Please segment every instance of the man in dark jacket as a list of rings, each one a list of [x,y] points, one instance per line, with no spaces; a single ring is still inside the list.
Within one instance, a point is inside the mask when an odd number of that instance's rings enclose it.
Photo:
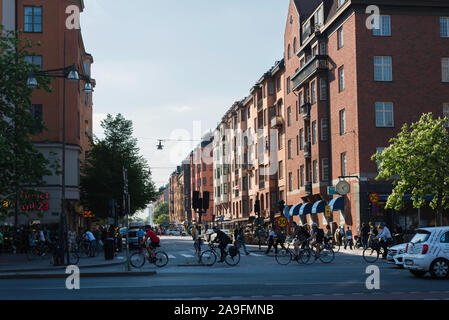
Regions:
[[[218,247],[219,247],[221,255],[221,258],[219,262],[224,262],[225,257],[226,255],[226,251],[225,251],[228,244],[229,244],[232,242],[230,238],[222,231],[216,226],[214,226],[213,230],[217,235],[213,242],[218,243],[219,243]]]
[[[360,231],[361,238],[361,242],[365,250],[368,246],[368,240],[370,231],[370,227],[364,222],[363,224],[362,222],[361,233]]]

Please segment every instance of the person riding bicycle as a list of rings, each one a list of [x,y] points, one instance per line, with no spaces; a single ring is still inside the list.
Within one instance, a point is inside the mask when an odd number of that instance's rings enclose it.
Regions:
[[[139,229],[136,233],[136,237],[138,238],[138,244],[141,245],[143,244],[143,239],[145,235],[145,232],[144,232],[142,227],[139,227]]]
[[[153,230],[149,227],[145,236],[144,241],[147,250],[150,258],[150,262],[155,261],[155,255],[152,249],[156,248],[156,247],[160,246],[160,240],[159,238]]]
[[[386,259],[387,254],[388,250],[388,247],[393,241],[391,234],[385,222],[380,223],[380,231],[378,235],[374,238],[379,240],[379,242],[380,246],[384,249],[383,252],[383,259]]]
[[[213,229],[214,231],[217,235],[215,239],[212,241],[215,243],[219,243],[218,248],[219,246],[221,256],[219,262],[221,263],[225,261],[226,252],[226,248],[228,244],[232,243],[232,241],[228,235],[222,231],[216,226],[214,226]]]
[[[298,226],[295,221],[294,223],[293,221],[294,228],[294,232],[291,238],[292,239],[294,239],[293,246],[294,244],[295,256],[297,256],[295,258],[296,260],[299,255],[299,253],[300,247],[304,247],[306,241],[309,236],[308,232],[307,231],[303,226]]]
[[[328,225],[330,224],[326,225],[326,230],[324,238],[324,242],[325,244],[329,244],[330,240],[331,242],[333,238],[333,236],[330,225]]]
[[[89,254],[91,257],[94,256],[95,251],[96,247],[96,240],[92,232],[88,229],[87,228],[85,232],[82,236],[82,240],[84,240],[90,244],[90,247]]]
[[[315,259],[318,259],[320,255],[321,246],[323,245],[324,237],[324,231],[321,229],[317,227],[319,226],[315,223],[312,224],[311,237],[311,247],[315,247],[316,249],[316,254]]]

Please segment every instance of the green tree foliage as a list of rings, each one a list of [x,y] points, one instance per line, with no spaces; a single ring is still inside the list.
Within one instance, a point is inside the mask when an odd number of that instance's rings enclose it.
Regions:
[[[169,215],[169,205],[167,202],[163,202],[156,208],[153,214],[153,218],[155,221],[157,220],[159,216],[164,215],[164,214]]]
[[[123,177],[123,167],[127,168],[128,174],[130,201],[130,215],[147,208],[148,204],[156,199],[156,190],[151,178],[151,173],[148,165],[145,159],[139,155],[139,149],[137,146],[137,139],[132,137],[133,131],[133,126],[132,121],[125,119],[120,113],[115,117],[110,115],[100,124],[104,130],[105,138],[103,139],[94,138],[91,142],[92,149],[88,153],[86,160],[82,165],[81,186],[81,197],[83,204],[87,206],[99,217],[107,217],[109,214],[109,204],[110,200],[115,199],[118,204],[123,204],[123,199],[124,184]],[[122,215],[124,210],[120,210]]]
[[[162,214],[158,216],[155,220],[155,224],[160,225],[158,226],[165,224],[169,224],[170,220],[169,218],[169,214]]]
[[[430,204],[431,208],[442,214],[443,209],[449,209],[449,135],[445,126],[449,119],[433,119],[432,113],[422,115],[419,121],[410,125],[405,124],[398,136],[390,140],[391,145],[382,152],[373,155],[372,159],[380,163],[379,173],[376,180],[393,180],[394,189],[386,204],[386,208],[392,208],[399,210],[404,206],[403,197],[407,194],[411,194],[414,208],[419,208],[425,205],[425,196],[434,196]]]
[[[44,184],[43,177],[58,171],[58,162],[46,159],[44,155],[38,151],[32,142],[31,137],[39,132],[41,128],[46,129],[42,119],[33,116],[31,98],[32,90],[25,85],[31,70],[38,71],[38,67],[25,61],[25,57],[32,55],[33,42],[24,38],[22,32],[6,31],[0,24],[0,182],[0,221],[10,216],[15,212],[15,196],[22,191],[37,192],[32,189],[36,186]],[[42,90],[49,92],[49,79],[36,76]],[[18,212],[22,213],[21,208],[19,203]]]

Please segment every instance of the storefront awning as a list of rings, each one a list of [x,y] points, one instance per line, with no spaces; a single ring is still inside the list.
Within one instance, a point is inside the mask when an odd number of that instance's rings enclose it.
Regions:
[[[293,206],[290,209],[289,214],[290,216],[294,216],[299,215],[300,207],[301,209],[302,204],[297,204]]]
[[[326,201],[320,200],[313,204],[312,210],[312,214],[323,213],[325,212]]]
[[[312,204],[310,203],[305,203],[301,206],[299,214],[302,215],[306,215],[311,213],[312,208]]]
[[[344,210],[344,197],[339,197],[332,199],[329,204],[330,208],[331,206],[331,211]]]

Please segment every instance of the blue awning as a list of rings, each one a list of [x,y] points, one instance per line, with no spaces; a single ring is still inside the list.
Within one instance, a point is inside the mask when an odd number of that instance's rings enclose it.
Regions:
[[[301,215],[306,215],[311,213],[312,208],[312,204],[310,203],[304,203],[301,207],[299,213]]]
[[[290,216],[294,216],[299,215],[299,211],[302,205],[303,204],[299,204],[292,206],[290,209],[289,214]]]
[[[344,197],[339,197],[332,199],[329,204],[330,208],[331,206],[331,211],[344,210]]]
[[[323,213],[325,212],[326,201],[320,200],[313,204],[312,210],[312,214]]]

